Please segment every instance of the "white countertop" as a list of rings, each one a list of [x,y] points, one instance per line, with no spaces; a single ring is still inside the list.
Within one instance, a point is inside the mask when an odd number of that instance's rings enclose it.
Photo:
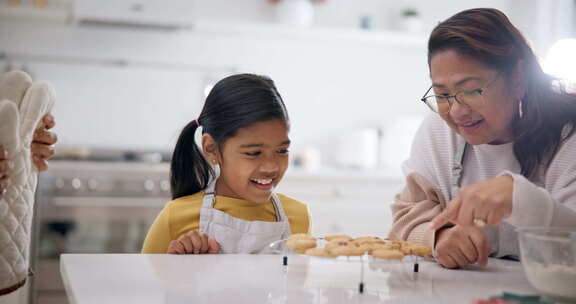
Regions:
[[[71,303],[85,304],[90,303],[155,303],[366,303],[471,303],[476,299],[483,299],[496,295],[501,295],[504,291],[522,294],[538,294],[527,280],[519,262],[491,259],[487,268],[481,269],[473,266],[462,270],[450,270],[442,268],[432,261],[420,261],[418,274],[413,272],[413,263],[408,261],[398,262],[373,262],[366,255],[362,263],[358,258],[333,260],[300,256],[289,256],[288,267],[282,266],[282,255],[152,255],[130,254],[64,254],[61,258],[61,272]],[[360,294],[358,290],[362,264],[364,268],[364,293]]]

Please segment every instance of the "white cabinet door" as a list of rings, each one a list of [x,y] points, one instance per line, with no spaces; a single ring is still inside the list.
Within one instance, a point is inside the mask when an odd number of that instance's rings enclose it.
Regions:
[[[394,179],[381,177],[360,176],[319,176],[293,175],[287,174],[277,192],[285,194],[305,203],[309,206],[312,220],[312,235],[321,236],[331,234],[347,234],[353,236],[375,236],[386,237],[392,223],[392,218],[390,206],[394,196],[401,188],[403,181],[399,178]]]

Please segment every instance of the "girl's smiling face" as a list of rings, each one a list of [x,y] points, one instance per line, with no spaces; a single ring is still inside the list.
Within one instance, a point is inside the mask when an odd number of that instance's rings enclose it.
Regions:
[[[203,145],[206,157],[211,162],[217,161],[220,166],[221,173],[216,185],[216,195],[242,199],[258,203],[265,203],[269,201],[274,188],[278,185],[288,167],[289,159],[288,150],[290,143],[287,123],[281,120],[271,120],[255,123],[237,130],[235,135],[227,139],[220,149],[209,134],[203,135]]]
[[[518,101],[522,94],[517,81],[507,81],[504,75],[495,70],[488,67],[471,57],[462,55],[453,50],[447,49],[432,56],[430,64],[430,71],[435,95],[453,95],[463,91],[474,90],[490,84],[483,92],[483,105],[478,108],[472,108],[466,105],[451,100],[452,104],[449,112],[441,115],[448,125],[456,132],[465,138],[468,143],[473,145],[486,144],[500,144],[509,142],[513,140],[512,123],[518,112]]]

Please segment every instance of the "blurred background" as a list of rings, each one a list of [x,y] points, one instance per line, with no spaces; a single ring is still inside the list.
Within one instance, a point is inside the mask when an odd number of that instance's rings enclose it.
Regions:
[[[58,271],[58,255],[67,252],[135,253],[139,251],[147,229],[157,213],[169,199],[168,164],[171,150],[182,127],[198,116],[205,97],[215,82],[232,73],[247,72],[267,75],[275,81],[291,115],[291,166],[279,190],[308,204],[313,215],[313,234],[345,233],[356,235],[385,235],[390,227],[389,203],[402,186],[401,163],[408,155],[413,135],[429,110],[418,100],[430,85],[426,60],[427,35],[437,23],[464,9],[476,7],[493,7],[502,10],[530,41],[548,73],[576,82],[576,0],[383,1],[379,0],[0,0],[0,71],[24,70],[36,79],[50,82],[56,90],[57,100],[53,113],[56,118],[59,141],[56,155],[48,172],[41,174],[37,196],[33,266],[37,274],[32,284],[30,302],[35,303],[66,303]]]

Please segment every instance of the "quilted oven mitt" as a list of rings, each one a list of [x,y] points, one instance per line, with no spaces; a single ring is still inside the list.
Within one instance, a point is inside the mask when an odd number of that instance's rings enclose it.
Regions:
[[[25,283],[29,266],[29,254],[34,198],[37,182],[37,171],[32,162],[30,147],[34,131],[41,126],[41,118],[50,111],[54,103],[54,96],[52,88],[47,83],[32,82],[31,78],[25,72],[13,71],[0,76],[0,145],[8,151],[9,158],[13,160],[15,167],[8,173],[11,179],[11,183],[4,196],[0,200],[0,294],[10,292],[17,289]]]

